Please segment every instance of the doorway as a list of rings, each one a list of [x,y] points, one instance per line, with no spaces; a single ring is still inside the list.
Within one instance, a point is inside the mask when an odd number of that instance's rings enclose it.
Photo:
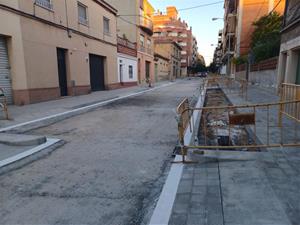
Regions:
[[[61,48],[57,48],[57,53],[58,71],[59,80],[60,94],[62,96],[67,96],[68,94],[67,80],[66,63],[66,50]]]
[[[149,80],[150,78],[150,62],[146,61],[146,72],[145,70],[146,74],[146,80]]]
[[[90,78],[91,90],[94,91],[98,91],[105,90],[104,68],[104,57],[96,55],[91,54],[89,55],[90,69]]]

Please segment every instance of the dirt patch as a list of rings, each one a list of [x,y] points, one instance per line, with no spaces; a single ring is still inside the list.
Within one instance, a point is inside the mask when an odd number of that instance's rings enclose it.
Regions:
[[[239,125],[229,126],[229,115],[237,112],[233,110],[223,109],[215,109],[211,110],[204,110],[202,113],[201,123],[198,135],[199,145],[222,146],[234,146],[253,145],[254,141],[253,137],[249,133],[247,127],[244,125]],[[230,106],[231,104],[226,96],[221,89],[212,89],[207,91],[207,93],[204,106],[207,107]],[[238,150],[248,151],[253,150],[257,151],[258,149],[239,148]],[[227,150],[235,150],[233,148]]]

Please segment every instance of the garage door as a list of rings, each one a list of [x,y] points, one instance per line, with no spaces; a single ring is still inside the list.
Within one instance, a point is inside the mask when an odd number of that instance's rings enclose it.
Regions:
[[[90,76],[91,90],[94,91],[98,91],[105,90],[104,70],[104,57],[96,55],[91,54],[89,55],[90,61]]]
[[[9,104],[12,104],[13,102],[12,94],[11,81],[8,57],[8,54],[6,40],[5,38],[0,36],[0,87],[3,88]]]

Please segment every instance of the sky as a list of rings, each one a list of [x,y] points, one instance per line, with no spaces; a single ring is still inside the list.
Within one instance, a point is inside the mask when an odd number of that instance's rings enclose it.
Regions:
[[[212,18],[216,17],[219,18],[223,18],[224,11],[223,10],[223,3],[219,3],[214,5],[188,10],[179,11],[179,16],[189,24],[193,29],[193,33],[196,37],[198,42],[199,53],[204,56],[207,65],[212,61],[213,57],[214,50],[216,46],[211,46],[211,44],[216,45],[218,40],[218,31],[223,28],[223,20],[218,20],[212,21]],[[166,10],[166,6],[175,6],[179,9],[187,8],[195,6],[217,2],[220,2],[220,0],[149,0],[152,5],[156,10],[158,9],[163,12],[167,11]]]

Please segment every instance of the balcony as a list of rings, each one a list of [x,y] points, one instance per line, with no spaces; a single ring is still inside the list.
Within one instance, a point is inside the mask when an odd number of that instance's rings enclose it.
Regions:
[[[136,57],[137,55],[137,47],[136,43],[130,42],[129,40],[119,37],[117,39],[117,49],[119,53],[121,53],[129,55]]]
[[[136,50],[137,50],[137,48],[136,43],[130,42],[129,40],[119,37],[118,36],[117,41],[118,44],[131,49]]]
[[[143,46],[140,46],[139,49],[140,52],[146,53],[150,55],[153,55],[153,50],[151,48],[147,48]]]
[[[227,26],[226,33],[235,33],[236,27],[236,15],[234,14],[228,14],[227,17]]]
[[[149,16],[145,16],[141,15],[140,18],[140,28],[145,32],[151,36],[153,35],[153,23],[150,17]]]

